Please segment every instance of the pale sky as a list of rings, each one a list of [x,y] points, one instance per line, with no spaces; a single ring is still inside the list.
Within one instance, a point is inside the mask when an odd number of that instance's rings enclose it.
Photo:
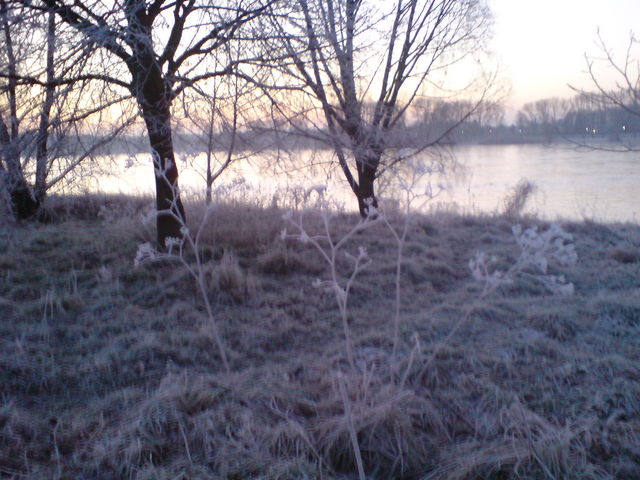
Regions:
[[[567,83],[580,87],[589,86],[584,55],[598,56],[597,29],[616,54],[624,56],[631,30],[640,38],[640,0],[488,0],[495,17],[493,49],[501,65],[502,77],[510,83],[511,89],[510,105],[516,109],[526,102],[554,96],[565,97],[573,95]]]

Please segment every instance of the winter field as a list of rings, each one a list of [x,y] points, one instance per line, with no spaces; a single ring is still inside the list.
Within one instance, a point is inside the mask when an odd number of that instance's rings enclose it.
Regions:
[[[195,249],[187,244],[181,254],[157,257],[144,243],[154,241],[153,222],[143,222],[151,199],[95,196],[49,200],[44,222],[4,226],[0,232],[0,477],[16,479],[451,479],[638,479],[640,468],[640,225],[631,223],[558,222],[557,227],[535,218],[493,214],[467,215],[443,210],[407,218],[391,207],[359,229],[356,214],[295,210],[291,216],[273,204],[219,203],[207,215],[203,204],[187,204],[190,236],[198,235]]]

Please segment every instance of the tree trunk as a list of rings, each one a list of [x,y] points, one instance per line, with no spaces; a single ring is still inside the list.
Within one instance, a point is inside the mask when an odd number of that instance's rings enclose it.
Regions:
[[[33,197],[31,191],[26,184],[26,182],[10,190],[13,210],[16,218],[22,220],[31,218],[37,213],[40,205],[40,202]]]
[[[375,171],[373,168],[366,168],[359,169],[358,176],[358,190],[356,193],[360,214],[362,218],[368,217],[370,213],[370,206],[377,210],[378,204],[377,198],[374,191]]]
[[[377,169],[380,162],[381,155],[374,150],[368,149],[368,152],[362,152],[360,157],[356,154],[356,162],[358,178],[357,188],[354,192],[358,200],[359,210],[361,216],[366,219],[370,214],[369,207],[378,208],[378,202],[375,193],[374,185]]]
[[[166,239],[170,237],[182,239],[183,235],[181,229],[186,221],[185,211],[180,198],[178,182],[178,169],[176,164],[173,146],[171,123],[170,96],[159,67],[153,56],[152,49],[146,49],[144,44],[128,65],[132,75],[132,92],[137,99],[146,125],[154,164],[156,190],[157,226],[157,240],[160,247],[166,247]]]
[[[19,151],[15,144],[15,140],[11,138],[10,134],[2,118],[0,118],[0,152],[2,155],[2,163],[7,166],[4,175],[4,186],[7,190],[10,198],[11,206],[11,211],[16,219],[26,219],[32,217],[38,210],[40,202],[34,198],[25,178],[21,165]]]
[[[182,238],[181,228],[186,220],[184,208],[179,195],[178,178],[178,170],[176,165],[172,139],[169,109],[148,108],[143,108],[143,115],[147,129],[153,158],[155,174],[157,221],[157,242],[162,247],[166,247],[166,241],[167,237]]]
[[[210,105],[210,115],[208,128],[207,145],[207,155],[206,178],[206,206],[210,205],[212,202],[212,186],[214,181],[212,167],[212,157],[214,144],[214,132],[215,110],[215,104]],[[213,101],[215,102],[215,96]]]
[[[37,212],[39,204],[33,197],[26,181],[20,160],[20,153],[17,143],[17,139],[19,135],[19,127],[17,97],[17,62],[14,51],[13,40],[6,1],[0,0],[0,16],[4,39],[3,53],[6,57],[6,67],[10,76],[4,91],[7,95],[9,115],[8,124],[6,124],[0,111],[0,153],[2,157],[0,163],[4,162],[5,170],[5,187],[8,191],[11,203],[11,210],[17,219],[29,218]]]
[[[47,186],[46,182],[49,166],[49,159],[48,144],[51,125],[50,119],[51,111],[55,101],[55,87],[53,84],[55,78],[54,71],[54,63],[56,32],[55,15],[52,9],[48,13],[47,40],[46,75],[47,86],[45,88],[45,98],[41,108],[39,125],[36,140],[36,170],[34,195],[39,204],[43,201],[46,194]]]
[[[4,178],[5,187],[8,191],[11,203],[11,209],[13,214],[16,219],[23,220],[33,217],[38,211],[40,205],[40,201],[32,195],[32,192],[28,185],[20,168],[15,168],[19,163],[19,159],[9,159],[13,154],[5,151],[5,162],[8,167],[5,173]]]

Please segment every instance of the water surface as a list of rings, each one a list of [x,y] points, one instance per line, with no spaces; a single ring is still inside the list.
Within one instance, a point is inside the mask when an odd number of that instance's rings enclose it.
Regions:
[[[538,189],[527,205],[526,211],[547,218],[586,219],[602,221],[640,221],[640,152],[615,152],[581,149],[571,144],[537,145],[523,145],[470,146],[456,147],[453,151],[454,157],[463,168],[455,173],[451,170],[442,178],[432,176],[432,184],[445,183],[446,189],[432,202],[472,212],[492,212],[501,210],[505,196],[523,178],[536,184]],[[221,183],[228,185],[234,182],[242,182],[242,195],[259,194],[264,198],[273,196],[277,192],[292,191],[303,192],[314,185],[326,185],[330,196],[347,209],[356,209],[356,204],[337,166],[333,169],[326,167],[332,156],[327,152],[300,151],[293,154],[293,162],[274,167],[274,157],[264,155],[250,162],[239,162],[221,178]],[[127,157],[116,158],[115,174],[94,179],[89,189],[109,192],[140,193],[152,194],[154,190],[154,178],[149,156],[141,155],[136,158],[133,167]],[[186,194],[204,191],[204,181],[202,175],[203,155],[187,163],[180,161],[181,187]],[[304,167],[310,163],[319,164],[312,171]],[[290,175],[281,174],[282,170],[290,170]]]

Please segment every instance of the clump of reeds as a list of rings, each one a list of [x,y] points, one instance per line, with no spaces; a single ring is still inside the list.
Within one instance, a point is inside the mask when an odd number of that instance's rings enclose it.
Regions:
[[[510,191],[503,201],[503,215],[508,218],[513,219],[519,217],[522,213],[527,203],[531,197],[537,190],[536,184],[526,179],[521,179],[517,185]]]

